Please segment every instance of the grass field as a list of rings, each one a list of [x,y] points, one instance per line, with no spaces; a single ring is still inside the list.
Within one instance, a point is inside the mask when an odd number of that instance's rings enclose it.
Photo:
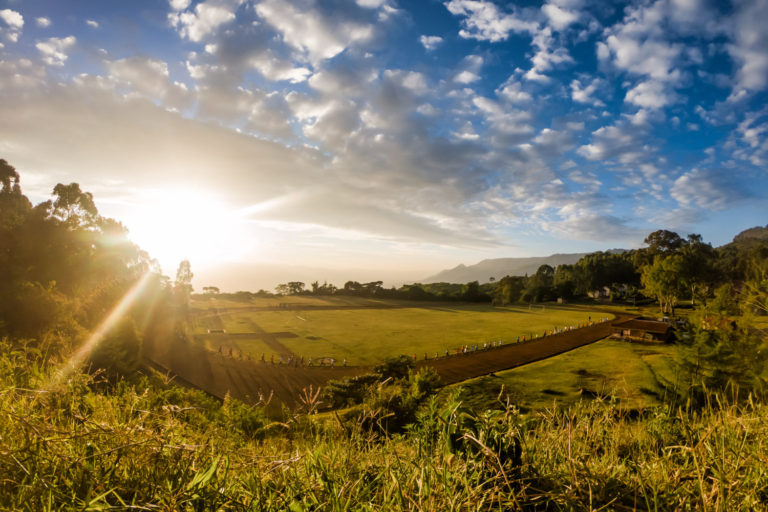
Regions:
[[[195,325],[195,333],[202,335],[210,328],[223,328],[229,333],[278,333],[277,338],[284,347],[295,354],[307,357],[332,357],[356,365],[374,364],[389,356],[416,354],[421,359],[426,352],[431,358],[436,353],[443,355],[446,349],[452,351],[463,345],[480,345],[500,340],[508,344],[523,336],[541,335],[544,330],[586,322],[590,316],[595,320],[603,316],[611,316],[578,306],[549,305],[530,308],[526,306],[494,307],[489,305],[446,304],[426,305],[411,303],[405,308],[402,303],[386,301],[385,305],[401,307],[376,309],[282,310],[250,310],[240,307],[214,313],[203,312]],[[355,307],[372,305],[373,301],[348,298],[303,298],[293,305]],[[259,337],[233,336],[229,338],[245,353],[259,358],[263,350],[270,357],[269,347],[265,348]],[[276,299],[264,299],[265,303],[252,304],[257,307],[275,307],[281,302]],[[219,307],[207,302],[194,304],[200,311],[204,306]],[[212,338],[207,342],[214,348],[217,339]]]
[[[584,398],[593,398],[597,395],[614,397],[623,408],[637,409],[659,404],[664,392],[660,382],[674,383],[676,378],[675,363],[677,356],[677,347],[673,345],[644,345],[606,339],[548,359],[503,372],[470,380],[461,384],[463,401],[477,410],[498,406],[497,398],[503,386],[503,397],[509,396],[512,403],[526,409],[541,409],[553,406],[555,402],[568,405]]]

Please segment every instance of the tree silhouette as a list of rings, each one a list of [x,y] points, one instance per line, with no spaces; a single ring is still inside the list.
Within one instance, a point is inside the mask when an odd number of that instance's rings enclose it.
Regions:
[[[192,285],[192,279],[194,275],[191,270],[191,265],[189,260],[185,259],[180,262],[176,275],[176,279],[174,285],[174,290],[177,302],[178,305],[185,311],[187,310],[189,303],[191,294],[193,290]]]
[[[60,183],[54,187],[53,193],[56,198],[53,203],[53,216],[65,222],[79,226],[91,226],[95,224],[98,218],[98,211],[93,200],[93,195],[89,192],[83,192],[78,183],[70,183],[68,186]]]
[[[0,189],[0,193],[10,193],[21,194],[20,186],[19,183],[20,177],[16,169],[12,166],[4,159],[0,159],[0,183],[2,183],[2,189]]]

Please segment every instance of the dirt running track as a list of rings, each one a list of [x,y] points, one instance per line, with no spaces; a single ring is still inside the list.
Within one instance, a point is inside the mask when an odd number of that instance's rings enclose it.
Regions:
[[[301,390],[311,385],[316,388],[323,385],[329,380],[352,376],[370,371],[371,367],[292,367],[232,358],[207,350],[198,344],[187,340],[164,336],[162,342],[146,340],[145,356],[156,366],[178,377],[182,381],[222,399],[227,393],[248,403],[257,403],[261,397],[274,393],[274,397],[290,407],[297,405]],[[617,316],[615,320],[572,331],[535,340],[467,354],[417,361],[417,367],[432,367],[436,369],[445,384],[452,384],[483,375],[512,368],[559,354],[602,339],[610,335],[612,323],[627,320],[627,316]]]

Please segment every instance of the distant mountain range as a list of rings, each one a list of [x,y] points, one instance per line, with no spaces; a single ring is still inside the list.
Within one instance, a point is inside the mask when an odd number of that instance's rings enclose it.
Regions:
[[[444,270],[423,280],[425,284],[438,282],[461,283],[476,281],[483,283],[489,282],[491,277],[497,280],[509,275],[516,276],[531,275],[535,273],[541,265],[546,264],[554,267],[564,264],[574,264],[581,258],[589,253],[573,253],[569,254],[556,254],[544,257],[508,258],[485,259],[474,265],[468,265],[461,264],[451,269]]]

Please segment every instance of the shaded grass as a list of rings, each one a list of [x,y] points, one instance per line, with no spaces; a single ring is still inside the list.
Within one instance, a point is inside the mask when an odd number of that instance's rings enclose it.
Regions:
[[[472,379],[456,386],[463,388],[463,400],[478,410],[494,406],[496,398],[502,390],[517,405],[526,409],[544,409],[551,406],[556,401],[562,405],[572,404],[584,398],[611,395],[623,408],[638,409],[658,405],[665,394],[665,386],[675,384],[675,364],[677,357],[677,348],[672,345],[641,345],[615,340],[606,339],[551,358],[489,376]]]

